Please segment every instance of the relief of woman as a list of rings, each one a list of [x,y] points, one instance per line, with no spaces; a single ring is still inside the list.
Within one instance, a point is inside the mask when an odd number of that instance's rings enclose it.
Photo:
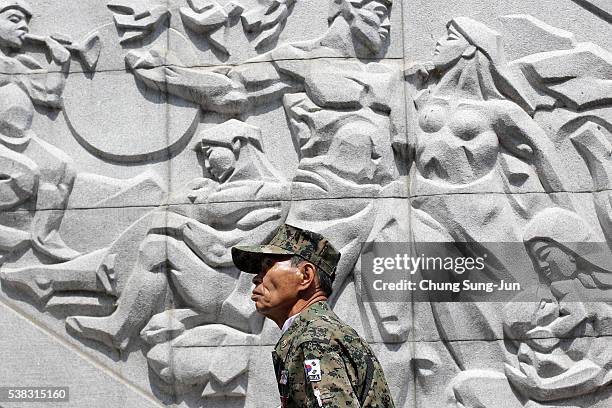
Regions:
[[[432,62],[418,72],[427,76],[424,89],[415,98],[417,121],[411,147],[414,155],[415,174],[412,181],[412,195],[416,197],[413,204],[417,218],[432,218],[456,241],[520,241],[520,232],[509,219],[527,219],[539,209],[551,206],[572,207],[564,195],[541,195],[520,201],[509,194],[530,192],[549,193],[566,191],[563,184],[564,173],[553,144],[544,131],[529,114],[530,108],[508,71],[499,34],[481,23],[466,17],[458,17],[447,23],[447,34],[438,41]],[[486,200],[474,199],[473,194],[488,193]]]
[[[573,208],[566,194],[564,170],[554,146],[545,132],[530,115],[533,110],[508,70],[499,33],[470,18],[458,17],[448,23],[447,32],[438,42],[431,62],[415,67],[413,77],[422,90],[414,97],[415,123],[410,145],[413,161],[411,185],[413,239],[417,242],[434,241],[469,242],[459,248],[463,255],[488,254],[486,271],[478,276],[479,280],[498,282],[504,277],[519,278],[519,274],[533,274],[533,267],[526,252],[508,251],[500,253],[487,244],[493,242],[522,242],[522,228],[537,212],[550,207]],[[479,321],[483,336],[503,336],[497,321],[498,312],[494,303],[480,304],[457,304],[431,303],[433,316],[441,333],[448,338],[472,338],[477,334],[453,324],[453,320],[468,314]],[[459,346],[452,346],[450,352],[458,366],[464,369],[481,368],[481,362],[460,351]],[[477,308],[482,316],[473,316]]]

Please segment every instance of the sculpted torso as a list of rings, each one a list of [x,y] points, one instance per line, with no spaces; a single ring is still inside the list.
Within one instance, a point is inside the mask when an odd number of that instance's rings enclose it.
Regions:
[[[59,149],[37,137],[31,129],[31,125],[34,112],[34,105],[28,93],[16,83],[8,83],[0,88],[1,110],[3,114],[0,118],[1,129],[0,140],[0,172],[2,180],[0,187],[0,208],[7,211],[0,212],[0,229],[10,238],[0,242],[0,249],[9,253],[29,241],[45,254],[58,259],[69,259],[77,254],[64,245],[54,232],[59,226],[75,177],[71,159]]]
[[[419,111],[418,122],[418,129],[416,145],[416,164],[420,173],[424,178],[434,181],[459,185],[471,183],[479,179],[493,170],[496,163],[499,147],[498,137],[493,129],[487,102],[480,102],[465,100],[450,100],[439,98],[433,98]]]
[[[6,108],[2,110],[6,113],[2,121],[3,132],[0,142],[6,148],[2,150],[10,163],[15,162],[30,170],[26,172],[14,172],[6,171],[6,177],[11,178],[4,184],[13,186],[13,189],[20,185],[19,178],[27,177],[35,180],[27,190],[18,192],[21,199],[13,205],[19,204],[31,197],[35,197],[42,193],[47,194],[52,192],[55,199],[51,202],[41,203],[41,198],[31,201],[29,206],[27,202],[22,205],[33,210],[38,200],[38,207],[56,208],[64,198],[60,191],[69,189],[75,175],[70,168],[71,160],[64,152],[34,135],[30,128],[34,111],[34,106],[27,93],[15,83],[0,87],[0,95]]]
[[[351,183],[385,185],[396,177],[391,146],[392,132],[391,113],[395,91],[392,86],[394,77],[390,68],[378,63],[367,64],[335,61],[315,63],[302,72],[285,68],[282,62],[277,62],[279,71],[292,77],[303,78],[303,92],[285,96],[283,100],[293,136],[299,143],[301,159],[294,182],[308,184],[313,188],[330,192],[337,188],[336,183],[346,185]]]

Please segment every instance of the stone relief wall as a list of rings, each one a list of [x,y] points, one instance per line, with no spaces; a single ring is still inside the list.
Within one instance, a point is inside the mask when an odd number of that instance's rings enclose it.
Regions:
[[[0,385],[69,385],[71,402],[56,406],[177,407],[259,407],[279,405],[269,354],[280,331],[256,314],[250,300],[251,277],[236,270],[231,263],[230,246],[263,241],[284,221],[325,234],[343,254],[335,283],[334,310],[374,345],[399,407],[609,407],[612,400],[612,255],[602,243],[612,244],[612,208],[609,195],[612,171],[612,7],[604,0],[487,1],[295,0],[123,0],[44,1],[0,0],[0,328]],[[477,251],[487,242],[525,242],[522,254],[495,253],[497,270],[532,277],[535,292],[505,303],[363,302],[361,255],[363,242],[433,242],[447,243],[458,251]],[[579,249],[561,243],[581,242]]]

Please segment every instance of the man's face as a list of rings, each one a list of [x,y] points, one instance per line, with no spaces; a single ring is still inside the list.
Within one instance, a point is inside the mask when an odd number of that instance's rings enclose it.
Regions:
[[[444,70],[456,64],[470,45],[468,41],[461,35],[457,29],[450,25],[447,30],[447,34],[441,37],[438,41],[435,48],[433,56],[433,62],[436,67],[442,70]]]
[[[220,183],[222,183],[226,181],[235,169],[236,159],[234,152],[230,148],[219,146],[203,146],[205,158],[204,164],[208,172]]]
[[[369,2],[365,1],[361,7],[355,7],[355,16],[351,24],[351,33],[373,53],[379,53],[389,38],[390,33],[389,8],[385,5],[375,0]]]
[[[22,47],[25,34],[29,33],[28,21],[25,14],[21,10],[15,9],[8,9],[0,13],[0,46],[13,49],[18,49]]]
[[[263,259],[260,273],[253,278],[254,287],[251,298],[255,303],[256,308],[258,312],[268,317],[276,315],[290,310],[299,297],[299,285],[302,280],[302,276],[299,272],[299,267],[291,265],[291,256],[270,256]]]

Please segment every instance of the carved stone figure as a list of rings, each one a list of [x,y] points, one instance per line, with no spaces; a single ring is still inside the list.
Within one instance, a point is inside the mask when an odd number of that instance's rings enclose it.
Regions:
[[[112,293],[108,279],[99,267],[107,252],[103,249],[84,255],[66,245],[60,234],[61,224],[76,181],[77,173],[72,159],[59,148],[41,139],[31,128],[35,112],[35,105],[51,109],[61,109],[63,105],[62,95],[70,69],[71,51],[76,52],[89,68],[95,68],[101,45],[95,33],[88,36],[81,46],[66,40],[61,43],[53,37],[43,37],[29,34],[29,24],[33,11],[24,0],[0,2],[0,95],[0,166],[3,175],[0,192],[0,280],[27,293],[43,306],[56,291],[87,291]],[[45,44],[50,56],[50,65],[45,67],[31,57],[20,52],[25,41]],[[126,190],[150,183],[152,189],[161,187],[149,176],[119,182],[116,194],[120,196]],[[101,190],[106,181],[96,178],[97,185]]]
[[[518,343],[518,367],[506,364],[506,374],[511,383],[521,391],[537,401],[549,401],[575,397],[595,391],[612,380],[612,354],[599,337],[612,334],[612,266],[607,244],[594,242],[594,234],[582,219],[570,211],[558,209],[548,209],[539,214],[527,225],[524,239],[537,271],[550,290],[550,297],[544,297],[533,312],[530,329],[526,330],[523,322],[506,322],[509,340]],[[580,332],[593,334],[596,338],[583,341],[567,341]],[[507,316],[512,319],[517,304],[511,303],[506,306]]]
[[[149,232],[140,246],[133,271],[122,269],[127,260],[114,259],[114,273],[127,281],[124,287],[117,290],[119,298],[116,310],[108,317],[71,316],[65,321],[69,330],[79,336],[100,341],[111,347],[125,349],[131,337],[139,332],[147,321],[162,304],[168,290],[173,286],[176,305],[185,305],[190,310],[173,310],[169,317],[187,314],[192,324],[222,323],[248,331],[253,330],[262,321],[253,315],[253,307],[242,307],[248,302],[247,293],[250,280],[240,276],[231,261],[230,247],[241,242],[248,242],[255,237],[267,237],[284,218],[283,201],[286,197],[286,185],[264,157],[260,131],[239,121],[230,121],[201,133],[201,147],[205,156],[205,165],[211,178],[193,180],[186,192],[179,195],[188,205],[163,208],[142,220],[148,223]],[[152,325],[152,330],[157,332],[176,331],[175,318],[170,318],[165,329]],[[232,291],[239,291],[233,296],[239,305],[231,304]],[[115,248],[111,247],[108,254],[115,254]]]
[[[1,253],[0,264],[15,263],[29,251],[33,251],[33,256],[53,261],[65,261],[75,258],[79,253],[66,245],[61,238],[58,231],[74,180],[75,174],[71,159],[60,150],[39,138],[31,128],[34,112],[34,104],[55,108],[61,107],[61,96],[70,62],[70,52],[50,36],[44,39],[51,58],[50,66],[45,68],[33,58],[20,53],[32,14],[30,6],[23,0],[0,2],[0,121],[0,162],[2,177],[0,192],[0,249]]]
[[[258,50],[271,44],[277,40],[285,25],[287,17],[291,13],[296,0],[272,0],[266,2],[258,7],[250,10],[241,16],[243,25],[246,31],[251,33],[255,33],[256,37],[253,44],[254,48]]]
[[[281,98],[288,118],[294,142],[298,148],[300,162],[292,183],[293,202],[288,217],[290,222],[326,235],[338,246],[344,255],[338,270],[337,287],[341,287],[357,261],[362,243],[383,234],[401,241],[405,236],[406,218],[394,222],[394,218],[408,217],[406,213],[389,211],[384,208],[389,202],[375,201],[375,197],[392,197],[404,194],[393,150],[402,97],[396,82],[400,79],[398,70],[377,62],[365,63],[340,60],[356,54],[374,58],[383,54],[389,38],[389,17],[391,2],[387,0],[365,0],[359,1],[333,0],[331,4],[330,27],[320,38],[300,43],[283,45],[225,73],[188,68],[160,66],[158,57],[149,53],[131,53],[126,59],[135,76],[151,87],[180,96],[201,105],[203,110],[248,115],[253,107]],[[337,205],[334,198],[351,197],[351,202],[346,201],[341,214],[336,214]],[[316,204],[298,199],[318,199]]]
[[[522,226],[537,213],[551,207],[573,208],[573,204],[565,192],[569,189],[569,178],[558,151],[549,136],[530,115],[534,112],[533,104],[524,90],[524,82],[517,78],[505,58],[501,34],[474,20],[465,17],[452,19],[448,24],[446,36],[439,39],[432,62],[417,64],[406,71],[407,79],[421,89],[414,99],[415,116],[414,133],[410,139],[414,160],[415,171],[411,186],[413,212],[412,227],[417,241],[455,241],[467,243],[456,248],[466,256],[472,251],[489,254],[487,275],[483,278],[497,281],[506,273],[529,274],[532,268],[527,251],[490,252],[488,242],[522,242]],[[513,392],[508,382],[499,371],[489,371],[460,344],[449,343],[447,347],[452,360],[463,372],[454,379],[453,398],[466,406],[489,406],[491,402],[502,400],[492,396],[492,390],[510,396]],[[496,338],[502,335],[498,323],[499,306],[492,303],[457,304],[431,303],[433,319],[441,336],[448,339],[461,339],[468,334],[457,321],[469,317],[482,330],[481,335]],[[479,385],[472,390],[468,386],[475,376],[480,378]],[[503,354],[501,347],[496,353]]]
[[[170,394],[181,394],[194,385],[205,385],[201,394],[201,398],[246,398],[251,356],[258,337],[220,324],[197,325],[197,319],[191,321],[185,311],[178,311],[179,315],[173,318],[173,323],[182,322],[170,331],[166,320],[172,312],[155,315],[143,331],[142,338],[152,346],[147,355],[149,365],[159,378],[158,383],[160,387]],[[164,326],[164,330],[156,330],[159,326]]]
[[[612,239],[612,209],[609,190],[612,185],[612,160],[610,160],[610,152],[612,152],[611,133],[603,127],[592,121],[588,121],[577,129],[570,138],[573,144],[582,157],[589,170],[594,188],[593,199],[597,216],[599,223],[608,242]]]
[[[455,239],[460,241],[515,240],[518,235],[511,231],[516,225],[501,220],[501,216],[509,216],[513,207],[520,211],[523,207],[530,212],[539,207],[535,202],[521,205],[513,204],[507,196],[487,197],[487,203],[474,202],[473,211],[465,209],[464,202],[459,203],[461,194],[478,193],[508,193],[534,191],[563,192],[565,175],[556,151],[548,136],[527,113],[528,105],[508,74],[499,34],[480,23],[468,18],[457,18],[448,23],[448,34],[438,41],[433,60],[429,66],[424,65],[427,88],[414,99],[419,121],[414,142],[416,174],[412,184],[415,195],[446,193],[437,200],[416,199],[414,207],[428,214],[442,224]],[[495,214],[494,220],[488,217],[486,222],[464,221],[461,215]],[[460,230],[453,228],[453,224],[463,225]],[[561,200],[560,204],[571,205]]]
[[[530,106],[508,68],[500,34],[481,23],[465,17],[450,20],[447,26],[447,34],[439,39],[431,62],[417,64],[406,71],[407,79],[421,89],[414,99],[415,118],[414,131],[408,142],[414,158],[414,176],[411,181],[412,207],[412,226],[416,241],[454,241],[468,243],[456,249],[466,256],[472,251],[489,254],[487,272],[478,279],[498,281],[505,275],[530,270],[531,264],[526,253],[495,253],[494,242],[521,242],[521,224],[537,211],[552,206],[572,207],[572,202],[564,195],[566,178],[558,153],[546,133],[528,113]],[[462,335],[451,321],[465,315],[473,316],[476,309],[484,330],[500,331],[487,322],[495,322],[496,307],[490,303],[480,305],[431,303],[438,329],[452,338]],[[459,367],[465,367],[468,356],[454,356]],[[558,194],[518,194],[517,193],[544,193],[562,192]]]
[[[605,339],[611,332],[612,295],[610,283],[611,269],[609,249],[605,243],[595,241],[595,234],[582,218],[573,212],[558,208],[549,208],[537,214],[525,227],[524,242],[545,287],[531,287],[519,294],[504,306],[504,340],[510,353],[503,372],[487,370],[468,370],[457,375],[449,386],[450,400],[465,407],[494,406],[501,400],[509,407],[522,407],[527,400],[544,402],[574,399],[586,394],[595,393],[612,380],[612,355]]]

